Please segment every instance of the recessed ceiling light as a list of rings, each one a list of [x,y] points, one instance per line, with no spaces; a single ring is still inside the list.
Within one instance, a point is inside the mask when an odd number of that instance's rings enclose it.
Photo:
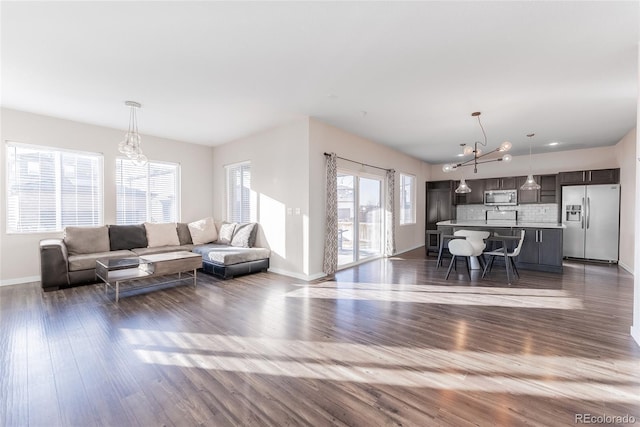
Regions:
[[[458,156],[456,157],[462,157],[466,154],[462,153],[460,153],[456,155]]]
[[[555,142],[551,142],[547,145],[550,146],[554,146],[559,145],[559,142],[557,142],[553,141]]]

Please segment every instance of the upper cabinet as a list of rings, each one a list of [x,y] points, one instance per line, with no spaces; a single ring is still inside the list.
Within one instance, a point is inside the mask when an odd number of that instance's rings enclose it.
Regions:
[[[527,178],[526,176],[517,177],[518,199],[519,204],[544,203],[557,203],[559,193],[557,189],[558,182],[557,175],[554,174],[550,175],[538,175],[534,176],[535,181],[542,187],[538,190],[521,190],[519,187],[523,185]]]
[[[470,193],[455,193],[455,201],[457,205],[474,204],[484,204],[485,179],[477,179],[475,180],[466,180],[467,185],[470,187],[471,191]],[[455,181],[454,185],[456,189],[459,185],[460,181]]]
[[[560,185],[573,185],[596,184],[619,184],[619,176],[620,168],[614,169],[586,170],[582,171],[560,172],[559,175]]]
[[[499,178],[489,178],[484,180],[485,184],[485,190],[508,190],[517,188],[517,177],[503,177]]]

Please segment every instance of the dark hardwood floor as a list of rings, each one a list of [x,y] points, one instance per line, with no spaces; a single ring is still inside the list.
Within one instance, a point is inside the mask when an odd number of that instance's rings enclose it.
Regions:
[[[574,425],[577,414],[635,418],[640,425],[640,350],[629,334],[632,317],[633,277],[616,266],[566,263],[563,275],[522,271],[521,279],[508,286],[499,266],[483,281],[475,271],[470,283],[461,267],[445,282],[446,268],[435,269],[435,258],[425,258],[421,249],[386,260],[378,260],[338,273],[335,281],[308,283],[270,273],[253,274],[224,282],[200,273],[197,288],[187,285],[139,292],[114,303],[99,284],[43,294],[38,283],[0,288],[0,426],[135,426],[338,425],[359,426]]]

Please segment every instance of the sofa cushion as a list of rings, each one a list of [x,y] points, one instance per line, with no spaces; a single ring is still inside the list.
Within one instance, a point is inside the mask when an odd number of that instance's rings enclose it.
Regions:
[[[126,250],[136,248],[142,248],[147,247],[148,244],[145,226],[140,224],[137,225],[110,225],[109,230],[110,248],[112,251],[121,250]]]
[[[133,257],[137,256],[133,252],[126,250],[120,250],[118,251],[107,251],[94,253],[84,254],[69,255],[68,261],[69,265],[69,271],[77,271],[82,270],[95,269],[97,259],[104,258]]]
[[[218,239],[216,243],[221,244],[227,245],[231,243],[236,225],[236,223],[231,223],[225,222],[220,225],[220,229],[218,233]]]
[[[88,254],[104,252],[108,252],[110,249],[108,226],[100,226],[98,227],[66,227],[64,230],[64,242],[70,255],[81,254]]]
[[[179,240],[179,244],[182,245],[193,244],[192,236],[188,227],[188,223],[178,223],[177,226],[177,231]]]
[[[170,245],[179,246],[180,242],[178,236],[176,223],[151,223],[145,222],[144,225],[145,226],[148,243],[148,247],[168,246]]]
[[[135,255],[140,256],[162,253],[170,252],[183,251],[191,251],[194,245],[173,245],[169,246],[165,246],[142,248],[136,248],[131,250]]]
[[[230,243],[230,246],[252,248],[255,244],[256,237],[257,231],[257,223],[240,223],[235,225],[234,233],[232,239]]]
[[[204,244],[216,241],[218,239],[218,235],[215,224],[213,218],[209,217],[188,224],[189,230],[194,244]]]
[[[207,245],[194,246],[193,251],[202,255],[204,261],[224,265],[230,265],[269,258],[270,254],[270,250],[263,248],[243,248],[217,244],[209,244]]]

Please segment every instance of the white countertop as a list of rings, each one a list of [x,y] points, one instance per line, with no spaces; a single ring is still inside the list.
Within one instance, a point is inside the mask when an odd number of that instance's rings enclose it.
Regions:
[[[439,222],[435,225],[442,226],[475,227],[483,228],[484,227],[488,228],[499,227],[511,227],[534,228],[563,229],[567,227],[561,223],[539,222],[509,221],[491,220],[448,220]]]

